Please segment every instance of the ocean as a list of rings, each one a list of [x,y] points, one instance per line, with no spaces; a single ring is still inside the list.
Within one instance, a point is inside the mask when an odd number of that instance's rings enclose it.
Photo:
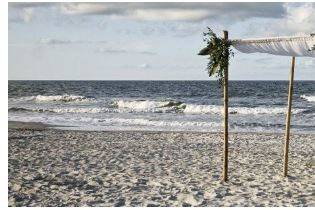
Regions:
[[[217,81],[9,81],[8,94],[8,121],[41,122],[60,126],[61,129],[92,130],[139,130],[162,131],[201,131],[218,132],[222,131],[222,118],[223,95],[222,90]],[[231,132],[284,132],[287,107],[288,81],[230,81],[229,92],[230,97],[229,106],[229,127]],[[298,133],[315,133],[315,81],[295,81],[294,88],[292,118],[292,131]]]

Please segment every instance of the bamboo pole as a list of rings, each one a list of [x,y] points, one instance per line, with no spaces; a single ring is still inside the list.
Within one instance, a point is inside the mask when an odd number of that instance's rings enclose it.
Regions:
[[[293,87],[294,77],[295,61],[295,57],[292,57],[291,69],[290,74],[289,88],[288,99],[288,104],[286,122],[286,130],[285,137],[284,154],[284,158],[283,175],[286,177],[288,173],[288,158],[289,146],[290,132],[291,114],[292,103]]]
[[[228,180],[228,66],[224,71],[224,136],[223,155],[223,168],[222,181],[225,182]],[[228,31],[223,31],[223,35],[225,40],[227,41],[228,39]],[[225,53],[228,55],[228,52]],[[227,59],[229,59],[228,56]]]

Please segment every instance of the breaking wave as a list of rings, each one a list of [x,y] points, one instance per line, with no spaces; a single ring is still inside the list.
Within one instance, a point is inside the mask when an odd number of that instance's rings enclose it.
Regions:
[[[41,95],[24,97],[13,99],[10,100],[17,101],[27,101],[44,102],[65,102],[63,103],[72,102],[88,102],[94,100],[93,98],[77,95],[71,95],[66,94],[62,95]]]
[[[311,102],[315,102],[315,96],[310,96],[302,95],[299,97],[307,101]]]
[[[47,96],[39,95],[35,97],[35,100],[41,102],[59,101],[60,102],[80,102],[91,101],[92,99],[93,98],[88,98],[84,96],[76,95],[70,95],[66,94],[64,95],[57,95]]]
[[[185,109],[186,105],[182,102],[170,101],[159,101],[141,100],[129,101],[119,100],[117,101],[113,101],[111,104],[113,108],[122,109],[127,111],[136,112],[181,112]]]
[[[130,101],[120,100],[116,100],[118,101],[113,101],[107,105],[94,107],[93,106],[85,107],[76,106],[50,107],[36,107],[32,108],[18,107],[13,107],[9,108],[9,111],[14,112],[42,112],[65,113],[178,113],[195,115],[206,114],[222,114],[223,110],[223,107],[218,105],[208,105],[188,104],[178,101],[161,101],[139,100]],[[285,114],[287,111],[286,107],[229,107],[229,114],[250,115],[272,115]],[[307,111],[306,109],[293,109],[291,113],[296,114],[303,113]],[[50,100],[55,100],[51,98],[47,98]]]
[[[113,103],[115,107],[119,109],[123,108],[128,109],[133,111],[146,112],[174,112],[192,114],[221,114],[223,110],[222,106],[214,105],[206,105],[190,104],[186,104],[182,102],[172,101],[151,101],[147,100],[135,101],[128,101],[120,100]],[[230,107],[229,110],[230,114],[241,114],[245,115],[252,114],[258,115],[259,114],[285,114],[287,110],[286,107]],[[304,109],[293,109],[291,113],[296,114],[301,113],[305,111]]]

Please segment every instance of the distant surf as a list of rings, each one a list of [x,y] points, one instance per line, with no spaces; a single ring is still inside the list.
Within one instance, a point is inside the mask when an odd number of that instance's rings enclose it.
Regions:
[[[145,113],[149,112],[156,113],[171,113],[198,114],[221,114],[224,107],[217,105],[208,105],[188,104],[178,101],[162,101],[140,100],[112,100],[106,107],[80,107],[38,108],[33,108],[13,107],[9,108],[9,111],[18,111],[41,112],[69,113],[98,113],[109,112],[118,113],[116,112],[124,113],[141,112]],[[252,114],[256,115],[275,114],[285,114],[288,108],[284,107],[265,107],[230,107],[229,110],[230,114],[237,114],[248,115]],[[33,97],[36,101],[41,100],[39,101],[53,102],[57,101],[61,102],[80,101],[91,101],[83,96],[68,96],[66,95],[62,97],[60,96],[39,96]],[[307,109],[293,109],[292,112],[294,114],[303,113]],[[106,104],[102,105],[106,106]]]
[[[94,98],[89,98],[85,96],[75,95],[71,95],[65,94],[63,95],[42,95],[30,96],[18,98],[14,99],[17,101],[27,101],[46,102],[66,102],[64,103],[71,102],[83,102],[92,101],[93,99]]]
[[[9,98],[8,108],[9,116],[8,120],[32,122],[40,122],[48,124],[65,126],[68,130],[72,125],[75,129],[104,130],[168,130],[219,131],[222,127],[222,91],[218,86],[218,82],[199,81],[63,81],[9,81]],[[231,81],[229,108],[230,118],[229,122],[231,131],[283,132],[287,110],[287,83],[279,81],[257,81],[253,82],[245,81]],[[315,88],[315,82],[296,82],[296,90],[301,91],[294,95],[292,114],[293,112],[292,125],[293,131],[306,132],[314,132],[315,120],[315,106],[314,102]]]

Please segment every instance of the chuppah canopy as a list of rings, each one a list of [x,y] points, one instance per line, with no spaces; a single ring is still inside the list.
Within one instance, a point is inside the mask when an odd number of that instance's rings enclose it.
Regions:
[[[286,178],[287,175],[288,167],[289,142],[290,136],[291,112],[292,104],[293,88],[295,64],[295,57],[315,57],[315,34],[311,34],[310,36],[300,37],[279,37],[256,39],[228,40],[228,31],[223,31],[224,36],[223,39],[239,51],[243,53],[264,53],[282,56],[291,56],[292,58],[291,69],[290,73],[288,97],[288,108],[286,120],[285,142],[284,151],[284,157],[283,174]],[[227,182],[228,178],[227,176],[228,166],[228,100],[229,96],[228,91],[228,63],[224,70],[223,82],[224,102],[224,133],[223,156],[223,171],[222,180]],[[215,42],[208,42],[208,46],[202,49],[197,55],[210,55],[211,59],[212,51],[218,50],[218,46],[215,46]],[[229,50],[227,49],[223,55],[224,59],[229,59]],[[210,28],[210,35],[214,34],[213,33]]]
[[[311,34],[310,36],[298,37],[275,37],[271,38],[253,39],[249,39],[231,40],[233,47],[239,51],[243,53],[266,53],[275,55],[297,57],[315,57],[315,34]],[[210,50],[207,46],[199,52],[199,55],[208,55]]]
[[[245,53],[266,53],[274,55],[287,56],[292,56],[292,61],[290,75],[289,86],[288,107],[286,122],[285,144],[284,149],[284,167],[283,172],[284,176],[287,176],[288,166],[288,157],[290,133],[291,117],[292,100],[293,90],[294,74],[295,64],[295,57],[315,57],[315,34],[311,34],[310,36],[300,37],[279,37],[259,39],[254,39],[232,40],[231,42],[233,47],[239,51]]]
[[[303,57],[315,57],[315,35],[312,35],[304,37],[278,37],[265,39],[254,39],[232,40],[232,44],[234,48],[243,53],[266,53],[276,55],[286,56]]]

